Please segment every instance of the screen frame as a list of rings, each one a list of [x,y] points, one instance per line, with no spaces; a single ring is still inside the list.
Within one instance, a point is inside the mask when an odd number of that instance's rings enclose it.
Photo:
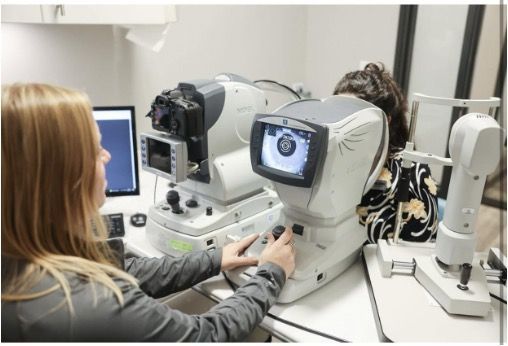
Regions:
[[[256,114],[251,130],[250,156],[252,168],[254,172],[270,180],[292,186],[309,188],[313,186],[316,176],[323,164],[326,154],[326,150],[328,143],[328,128],[324,126],[299,119],[293,119],[286,116],[274,114]],[[282,127],[298,130],[308,131],[313,133],[309,146],[310,147],[307,162],[303,176],[276,169],[266,166],[261,163],[261,156],[263,144],[264,133],[263,129],[265,124],[269,124]]]
[[[135,107],[133,106],[94,106],[92,111],[123,111],[128,110],[130,114],[131,132],[131,136],[132,146],[133,150],[131,159],[133,160],[134,166],[134,178],[136,186],[134,190],[130,191],[110,191],[107,187],[105,193],[107,197],[130,196],[135,196],[140,195],[139,175],[137,147]],[[107,171],[107,164],[106,169]]]
[[[301,129],[297,129],[286,126],[280,126],[265,122],[261,127],[262,134],[262,139],[261,143],[264,148],[267,137],[268,137],[266,133],[269,127],[273,127],[276,132],[279,128],[284,134],[284,129],[289,130],[289,135],[292,136],[298,131],[302,131],[310,135],[310,137],[304,136],[309,140],[309,144],[307,146],[307,151],[312,139],[316,134],[314,131],[310,131]],[[308,161],[307,162],[308,156],[308,150],[305,156],[305,160],[303,164],[303,170],[300,174],[272,166],[268,163],[266,157],[264,161],[263,158],[264,150],[261,150],[260,155],[260,162],[264,167],[275,170],[281,173],[286,173],[291,176],[295,175],[303,177],[307,171]]]

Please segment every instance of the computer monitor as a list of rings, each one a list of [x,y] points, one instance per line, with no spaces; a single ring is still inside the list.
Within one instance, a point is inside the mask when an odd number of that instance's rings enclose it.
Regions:
[[[135,111],[133,106],[113,106],[109,107],[93,107],[93,115],[99,127],[102,137],[102,147],[109,151],[112,158],[106,166],[106,178],[108,182],[106,192],[106,197],[118,196],[139,195],[140,191],[139,186],[139,178],[137,156],[135,122]]]

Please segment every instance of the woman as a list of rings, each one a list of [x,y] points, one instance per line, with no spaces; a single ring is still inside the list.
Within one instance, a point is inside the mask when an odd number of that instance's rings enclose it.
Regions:
[[[334,90],[333,95],[343,94],[353,95],[371,103],[383,110],[387,117],[389,125],[389,151],[387,159],[378,180],[372,189],[366,193],[357,209],[361,224],[365,225],[369,242],[376,243],[378,239],[386,239],[393,236],[398,203],[395,199],[401,168],[401,154],[408,139],[408,130],[406,115],[408,107],[406,99],[396,82],[384,68],[383,64],[368,63],[364,69],[348,73],[339,81]],[[410,179],[409,201],[403,206],[403,225],[400,235],[401,239],[411,241],[426,241],[434,237],[437,229],[437,209],[436,186],[428,166],[420,163],[413,163],[411,168]]]
[[[213,252],[195,252],[177,259],[166,257],[159,259],[130,259],[125,262],[125,272],[115,266],[115,259],[105,242],[106,232],[98,211],[105,198],[105,166],[110,159],[109,153],[100,146],[100,133],[92,117],[90,102],[83,93],[43,84],[17,84],[2,88],[2,341],[231,341],[244,339],[262,319],[280,292],[288,275],[294,270],[294,253],[291,245],[292,233],[288,229],[276,242],[271,236],[268,246],[258,259],[238,256],[257,236],[252,236]],[[187,315],[159,303],[154,299],[189,287],[224,270],[254,263],[259,265],[256,275],[233,295],[202,315]]]

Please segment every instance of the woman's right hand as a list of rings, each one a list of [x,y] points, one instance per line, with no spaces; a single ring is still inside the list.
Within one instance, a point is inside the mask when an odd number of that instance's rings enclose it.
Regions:
[[[265,263],[269,262],[280,266],[284,271],[286,275],[286,279],[292,274],[295,268],[295,252],[293,236],[293,232],[291,228],[286,227],[284,232],[276,241],[271,232],[268,232],[268,243],[267,245],[259,257],[258,264],[260,266]]]

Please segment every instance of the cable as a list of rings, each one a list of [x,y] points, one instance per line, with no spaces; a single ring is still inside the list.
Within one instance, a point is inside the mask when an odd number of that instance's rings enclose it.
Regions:
[[[293,95],[295,96],[297,100],[301,100],[301,96],[291,88],[286,85],[283,84],[276,81],[264,79],[262,80],[257,80],[253,82],[256,83],[269,83],[277,85],[288,91]]]
[[[308,328],[299,324],[286,320],[270,313],[268,313],[265,315],[275,320],[296,328],[326,338],[336,341],[345,343],[349,343],[350,341],[330,335],[313,329]],[[222,272],[224,276],[226,281],[230,287],[234,292],[239,287],[231,281],[224,271]]]
[[[499,301],[504,304],[507,304],[506,300],[504,300],[504,299],[489,292],[489,295],[493,298]]]
[[[155,183],[154,187],[153,202],[155,205],[156,201],[156,194],[158,179],[158,175],[156,175]]]

